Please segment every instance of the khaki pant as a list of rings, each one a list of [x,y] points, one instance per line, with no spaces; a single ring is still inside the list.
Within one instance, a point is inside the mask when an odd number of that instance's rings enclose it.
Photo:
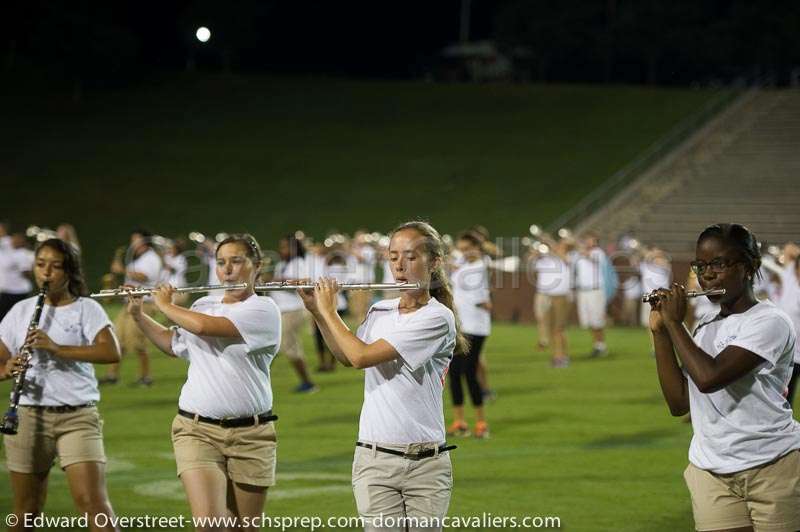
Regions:
[[[172,422],[172,438],[178,477],[186,470],[208,468],[219,469],[234,482],[256,486],[273,486],[275,482],[276,455],[277,439],[273,422],[246,427],[232,428],[225,428],[212,424],[193,420],[177,414]]]
[[[436,456],[419,460],[413,460],[367,448],[356,447],[352,471],[353,490],[359,515],[365,519],[365,532],[404,530],[415,531],[420,530],[441,531],[441,521],[447,514],[453,485],[452,468],[449,453],[445,452]],[[433,447],[433,444],[392,445],[380,443],[379,446],[411,453]],[[417,526],[417,524],[430,524],[430,520],[439,520],[440,526]],[[400,522],[402,518],[407,518],[406,523]]]
[[[800,529],[800,450],[795,450],[777,460],[766,465],[731,474],[719,475],[698,468],[690,463],[683,475],[691,495],[695,526],[698,531],[732,529],[752,526],[756,532],[794,532]]]
[[[116,318],[114,324],[114,328],[123,354],[131,351],[140,352],[147,350],[147,338],[136,324],[133,318],[125,307],[120,312]],[[146,314],[151,317],[155,316],[156,309],[154,304],[145,302],[142,307],[142,311]]]
[[[306,321],[306,311],[302,309],[285,312],[281,313],[281,343],[279,352],[291,360],[302,360],[304,357],[304,352],[301,340],[301,331]]]
[[[564,295],[551,295],[536,293],[534,301],[534,310],[540,330],[540,342],[544,345],[550,344],[552,340],[552,336],[557,332],[565,330],[568,322],[570,309],[570,302],[568,296]]]
[[[102,434],[102,421],[96,407],[83,407],[70,412],[52,412],[39,408],[20,406],[18,410],[19,422],[17,434],[3,436],[8,470],[20,473],[42,473],[49,471],[57,456],[62,469],[75,463],[88,462],[106,463]]]

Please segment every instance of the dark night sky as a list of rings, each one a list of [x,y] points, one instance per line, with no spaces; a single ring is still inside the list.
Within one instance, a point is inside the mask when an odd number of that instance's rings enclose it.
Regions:
[[[228,43],[237,48],[235,63],[242,69],[320,72],[374,76],[406,77],[414,63],[458,39],[461,0],[383,2],[302,0],[283,1],[247,0],[224,2],[217,0],[182,0],[167,2],[157,0],[102,2],[92,0],[70,3],[42,0],[32,0],[12,6],[6,13],[6,39],[0,38],[0,45],[8,49],[12,40],[19,53],[33,58],[34,62],[45,63],[54,48],[58,49],[69,36],[86,33],[85,27],[92,27],[94,32],[113,31],[124,35],[139,68],[172,70],[184,68],[187,54],[193,50],[200,54],[199,59],[211,65]],[[484,38],[489,35],[496,3],[489,0],[472,0],[471,38]],[[206,24],[212,31],[212,40],[202,47],[194,39],[194,28]]]
[[[84,1],[30,0],[7,7],[0,22],[0,56],[7,71],[24,64],[88,83],[111,84],[145,77],[154,71],[180,71],[191,65],[204,70],[225,69],[240,72],[287,72],[372,77],[419,78],[441,48],[458,40],[461,0],[348,1],[298,0],[180,0],[168,2],[154,0]],[[785,82],[800,62],[800,3],[795,0],[773,0],[769,3],[734,0],[471,0],[470,40],[494,39],[505,53],[522,46],[527,55],[516,58],[516,80],[673,84],[714,83],[744,77],[752,79],[769,74]],[[193,36],[200,24],[211,28],[212,40],[203,46]]]

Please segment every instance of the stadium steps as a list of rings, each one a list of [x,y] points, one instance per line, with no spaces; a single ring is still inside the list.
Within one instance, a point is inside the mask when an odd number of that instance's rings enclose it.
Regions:
[[[593,229],[612,241],[625,233],[634,235],[646,244],[663,248],[676,258],[685,259],[691,256],[697,234],[707,225],[723,221],[737,221],[750,227],[763,243],[779,243],[800,238],[800,89],[750,91],[739,96],[737,100],[650,168],[599,210],[590,214],[576,227],[576,231]]]

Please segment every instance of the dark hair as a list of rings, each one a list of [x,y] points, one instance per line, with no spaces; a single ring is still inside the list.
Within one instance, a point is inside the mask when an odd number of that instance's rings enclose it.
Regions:
[[[60,253],[63,257],[63,267],[68,279],[68,290],[74,297],[79,297],[88,295],[88,289],[83,276],[80,258],[74,246],[58,238],[52,238],[42,242],[36,246],[35,253],[37,257],[42,248],[48,247]]]
[[[466,354],[469,350],[469,342],[462,333],[458,316],[454,305],[452,292],[447,275],[444,269],[444,244],[438,231],[425,221],[410,221],[400,225],[391,232],[391,236],[402,230],[414,230],[423,237],[423,248],[431,263],[436,259],[440,260],[439,266],[431,269],[431,281],[429,290],[432,297],[451,310],[454,314],[456,326],[456,345],[454,350],[456,354]]]
[[[238,234],[232,234],[220,242],[218,244],[215,251],[215,257],[216,257],[220,248],[226,244],[235,243],[242,244],[246,250],[246,254],[254,264],[260,264],[263,260],[263,255],[260,246],[254,237],[248,233],[242,233]]]
[[[761,257],[760,246],[754,234],[746,227],[740,224],[734,223],[722,223],[708,226],[703,230],[698,238],[697,243],[699,245],[701,241],[711,238],[716,238],[723,242],[723,244],[733,247],[739,251],[748,269],[748,278],[751,285],[755,276],[761,277],[760,267],[761,265]]]
[[[289,250],[289,258],[292,259],[298,257],[304,258],[306,255],[306,250],[303,242],[296,237],[295,234],[288,234],[281,239],[287,242]]]
[[[482,238],[479,234],[471,230],[468,230],[463,232],[458,235],[456,241],[461,240],[467,241],[474,246],[482,249],[484,240]]]
[[[143,238],[148,239],[152,237],[153,237],[153,233],[150,231],[144,228],[139,227],[141,228],[136,228],[131,231],[130,235],[138,234],[142,236]]]

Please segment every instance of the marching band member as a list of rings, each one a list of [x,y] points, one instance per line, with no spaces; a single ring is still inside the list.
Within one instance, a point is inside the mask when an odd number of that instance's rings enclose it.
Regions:
[[[689,451],[689,464],[683,474],[691,495],[696,530],[768,530],[797,531],[800,526],[800,427],[785,396],[797,337],[789,317],[769,301],[758,301],[754,295],[753,284],[761,259],[756,239],[748,229],[738,224],[711,225],[699,235],[693,268],[703,289],[723,288],[727,293],[709,298],[720,305],[721,311],[704,316],[691,335],[684,325],[687,307],[685,289],[676,283],[670,290],[662,288],[657,291],[660,297],[651,305],[650,326],[655,346],[658,375],[663,395],[673,415],[680,416],[690,412],[694,433]]]
[[[303,348],[300,335],[303,326],[306,322],[306,313],[301,298],[294,292],[274,291],[267,294],[274,300],[281,312],[281,353],[287,357],[301,381],[295,389],[296,393],[312,393],[318,390],[309,375],[305,361]],[[305,247],[295,234],[290,234],[280,239],[278,252],[282,260],[275,265],[274,276],[275,281],[297,280],[308,277],[308,268],[305,261],[306,253]]]
[[[166,278],[166,283],[176,288],[179,288],[187,286],[186,274],[188,269],[188,263],[184,253],[187,247],[185,240],[179,238],[167,242],[163,260],[165,268],[163,273]],[[189,294],[176,294],[174,301],[179,304],[184,305],[189,301]]]
[[[38,329],[30,333],[33,351],[20,400],[18,434],[4,436],[6,458],[13,492],[13,511],[19,519],[19,530],[23,530],[23,514],[39,514],[43,509],[47,490],[48,474],[57,456],[66,476],[71,495],[79,512],[88,514],[91,530],[100,530],[92,518],[98,514],[113,515],[105,484],[105,457],[102,433],[102,423],[96,405],[100,395],[92,363],[111,363],[119,361],[120,351],[108,316],[98,303],[88,298],[77,252],[72,246],[58,239],[48,239],[37,247],[33,271],[36,283],[41,287],[46,280],[50,283]],[[0,377],[9,378],[23,367],[22,359],[11,356],[21,349],[27,338],[27,329],[37,298],[31,297],[16,304],[0,323]]]
[[[75,227],[68,223],[61,223],[56,229],[56,234],[58,238],[74,247],[79,255],[81,254],[81,248]]]
[[[604,281],[603,270],[608,259],[603,251],[599,246],[596,234],[588,231],[579,241],[578,250],[573,253],[573,265],[575,277],[576,302],[580,327],[590,330],[593,343],[590,357],[600,357],[607,356],[608,352],[605,340],[606,310],[607,300],[604,288]]]
[[[555,368],[567,368],[570,363],[566,333],[572,297],[572,284],[573,272],[570,259],[573,243],[571,239],[552,240],[549,236],[540,235],[547,243],[544,250],[534,249],[531,258],[536,280],[536,292],[534,300],[534,306],[539,334],[538,349],[545,349],[552,346],[551,365]],[[543,343],[542,338],[547,339]]]
[[[360,230],[355,233],[350,251],[353,261],[352,283],[374,283],[375,279],[376,253],[375,249],[368,240],[369,234],[364,230]],[[363,290],[357,290],[349,292],[349,301],[351,312],[356,322],[361,323],[364,319],[369,308],[373,294],[369,291]]]
[[[469,343],[470,348],[464,356],[455,356],[450,365],[449,379],[453,405],[454,420],[448,431],[448,435],[466,436],[470,434],[464,415],[464,397],[462,385],[462,377],[466,380],[467,386],[476,416],[475,428],[472,434],[478,438],[489,438],[489,430],[483,407],[483,395],[477,374],[482,347],[491,331],[491,304],[488,267],[484,259],[480,240],[474,233],[466,232],[458,236],[456,247],[465,261],[451,276],[454,304],[461,323],[461,330]]]
[[[17,303],[28,297],[32,289],[32,284],[29,277],[33,267],[34,259],[34,254],[27,246],[25,236],[21,233],[13,233],[8,240],[8,245],[0,249],[0,320]]]
[[[124,285],[133,287],[152,286],[161,281],[163,266],[162,260],[158,253],[153,249],[151,241],[153,234],[145,229],[135,229],[130,236],[130,246],[128,251],[133,257],[127,265],[116,257],[111,267],[112,272],[119,275],[124,274],[125,278]],[[119,313],[115,321],[115,328],[119,336],[123,356],[131,350],[136,352],[139,362],[140,375],[135,384],[142,386],[151,386],[153,381],[150,375],[150,366],[146,338],[137,327],[134,319],[126,308]],[[119,363],[110,365],[105,376],[100,379],[100,384],[116,384],[119,379]],[[149,315],[154,315],[155,308],[149,296],[143,304],[142,311]]]
[[[781,283],[781,289],[780,296],[777,300],[777,304],[792,320],[796,332],[800,331],[800,248],[794,244],[785,245],[783,250],[785,265],[780,275]],[[794,354],[792,375],[788,386],[787,399],[793,403],[800,374],[800,343],[798,343]]]
[[[271,299],[255,295],[253,289],[262,261],[261,248],[251,235],[231,235],[217,245],[217,277],[226,284],[249,283],[246,289],[226,290],[223,296],[211,295],[198,299],[189,310],[172,303],[173,287],[162,284],[154,295],[155,304],[177,327],[166,328],[142,311],[142,298],[130,298],[129,310],[139,328],[163,353],[189,360],[188,376],[180,394],[178,414],[172,423],[172,440],[179,474],[194,517],[219,517],[229,513],[240,518],[260,516],[266,499],[267,489],[275,483],[276,439],[272,412],[273,398],[270,383],[270,365],[280,346],[280,311]]]
[[[376,530],[372,520],[379,516],[386,518],[416,517],[442,518],[447,514],[452,488],[451,462],[448,451],[453,448],[446,446],[442,399],[444,377],[455,350],[464,353],[467,343],[458,330],[450,288],[444,269],[443,244],[437,231],[425,222],[409,222],[398,227],[392,235],[389,253],[394,278],[398,282],[421,282],[423,289],[403,291],[400,298],[374,303],[355,335],[336,312],[338,283],[331,279],[321,279],[314,290],[300,291],[306,306],[311,312],[332,352],[342,364],[365,370],[365,390],[353,467],[353,485],[358,512],[367,522],[365,530]]]

